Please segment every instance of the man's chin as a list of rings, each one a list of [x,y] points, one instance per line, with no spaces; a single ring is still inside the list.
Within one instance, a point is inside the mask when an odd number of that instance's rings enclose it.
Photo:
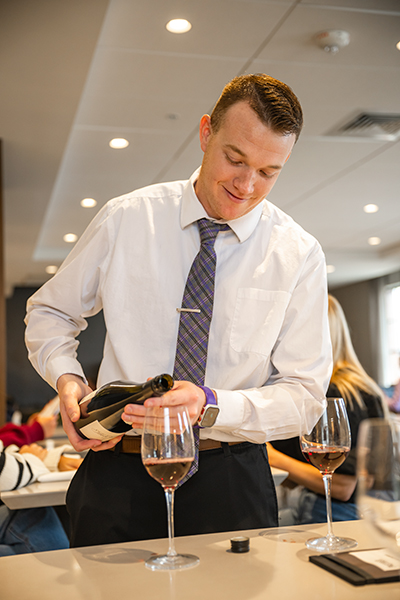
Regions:
[[[248,213],[254,207],[243,206],[245,205],[238,205],[240,206],[235,206],[225,210],[220,211],[221,216],[217,218],[226,221],[230,221],[238,219]]]

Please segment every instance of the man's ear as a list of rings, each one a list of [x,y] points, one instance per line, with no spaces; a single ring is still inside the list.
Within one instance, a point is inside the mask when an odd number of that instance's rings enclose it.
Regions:
[[[200,146],[202,151],[205,152],[210,138],[212,134],[211,123],[210,116],[206,114],[201,118],[199,128]]]

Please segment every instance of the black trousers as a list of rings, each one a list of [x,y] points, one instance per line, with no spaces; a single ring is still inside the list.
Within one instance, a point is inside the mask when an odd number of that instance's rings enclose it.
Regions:
[[[150,477],[142,464],[140,454],[120,453],[116,451],[89,452],[71,482],[67,496],[67,506],[70,517],[70,542],[73,547],[168,537],[165,495],[162,486]],[[276,493],[264,445],[246,443],[230,446],[224,443],[221,449],[200,451],[199,471],[175,491],[175,535],[178,536],[278,526]]]

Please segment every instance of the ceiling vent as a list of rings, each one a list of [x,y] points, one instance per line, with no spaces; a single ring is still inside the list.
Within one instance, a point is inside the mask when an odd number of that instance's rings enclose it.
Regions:
[[[349,121],[327,133],[328,136],[336,136],[352,138],[362,138],[386,141],[395,141],[400,138],[400,114],[368,113],[364,112],[357,115]]]

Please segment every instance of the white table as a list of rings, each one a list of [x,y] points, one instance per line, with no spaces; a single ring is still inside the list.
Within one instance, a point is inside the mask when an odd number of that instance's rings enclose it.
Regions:
[[[41,483],[37,482],[19,489],[7,492],[2,492],[0,495],[1,500],[11,509],[15,509],[39,507],[64,505],[70,481],[57,481],[55,482]],[[288,476],[288,472],[271,467],[271,470],[275,485],[279,485]]]
[[[32,508],[36,507],[57,506],[65,504],[66,494],[71,481],[55,481],[43,483],[37,482],[16,490],[1,493],[0,498],[8,508],[13,509]]]
[[[274,536],[268,539],[259,535],[260,530],[176,538],[176,551],[196,554],[200,559],[200,564],[194,568],[177,572],[153,572],[146,568],[143,562],[151,553],[165,553],[168,544],[166,539],[90,547],[0,558],[0,595],[3,600],[105,600],[115,598],[146,600],[285,600],[291,598],[314,600],[400,600],[400,583],[393,583],[355,587],[309,562],[307,557],[312,553],[304,546],[304,538],[324,534],[327,528],[324,524],[295,527],[290,535],[284,534],[284,529],[269,529]],[[336,534],[354,537],[359,541],[359,549],[376,547],[362,521],[334,523]],[[250,538],[250,551],[245,554],[229,553],[230,537],[247,534]]]

